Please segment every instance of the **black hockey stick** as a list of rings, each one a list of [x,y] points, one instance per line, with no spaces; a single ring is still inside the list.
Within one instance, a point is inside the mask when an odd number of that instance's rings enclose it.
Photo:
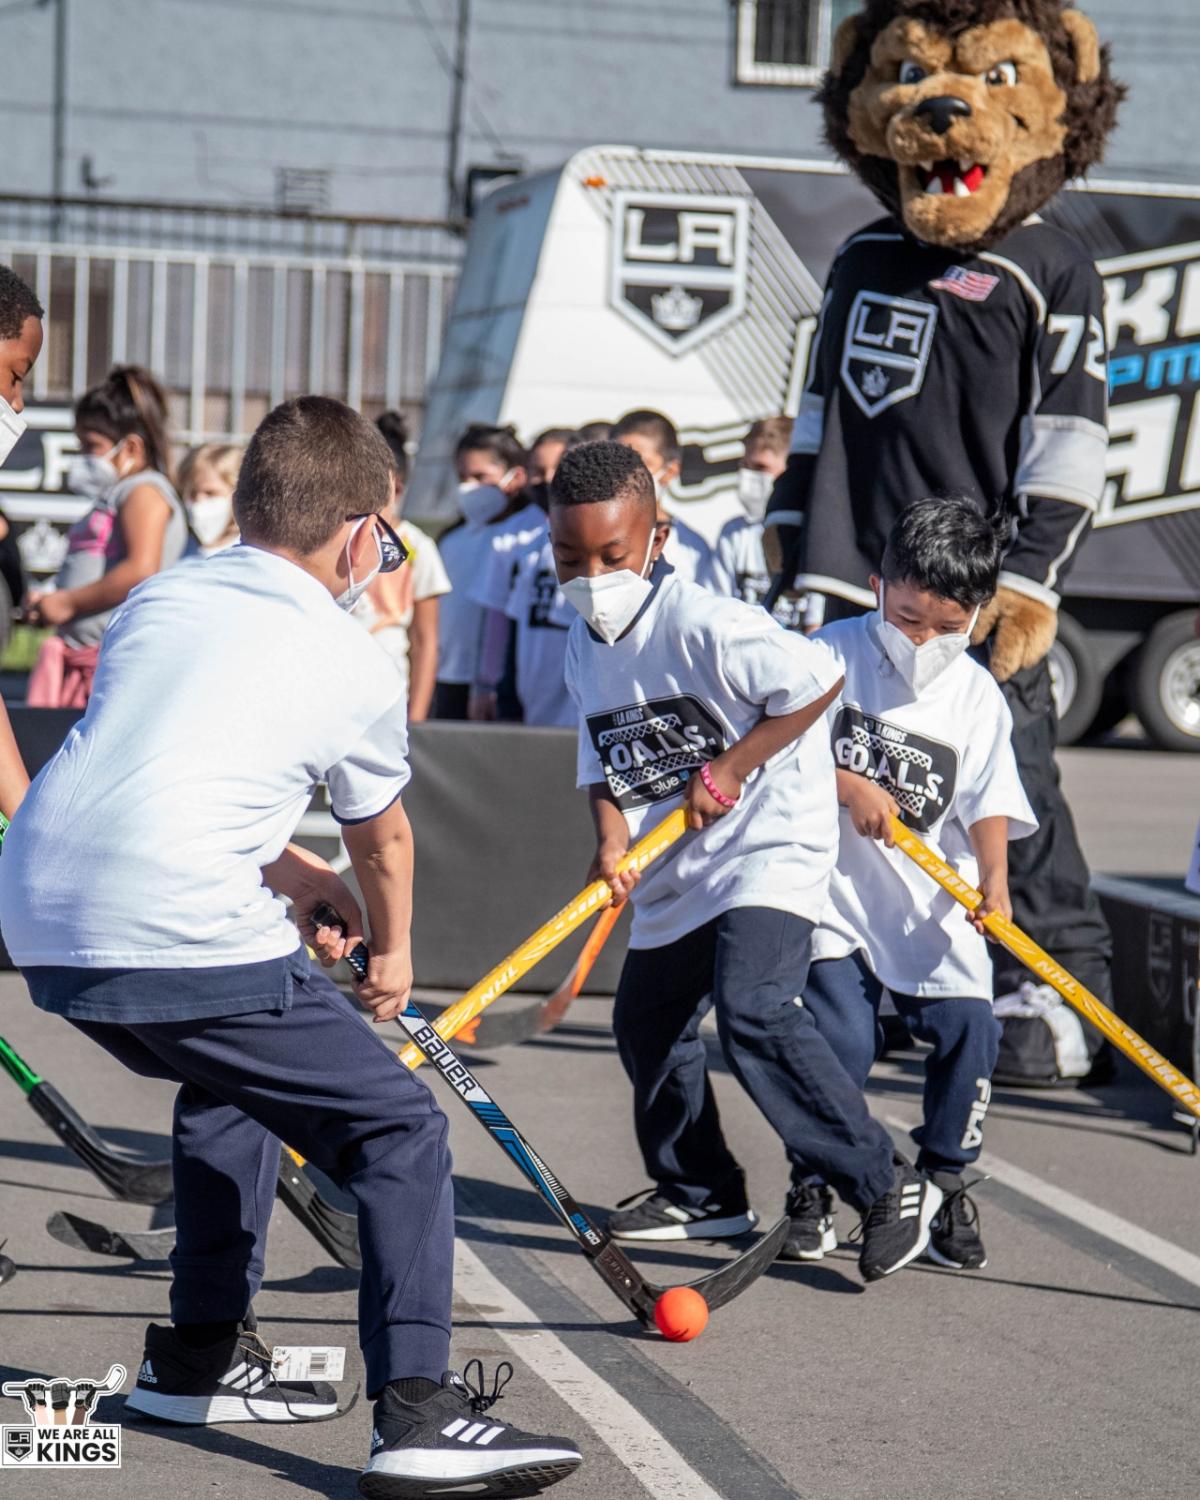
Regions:
[[[0,1037],[0,1064],[24,1092],[31,1107],[68,1148],[117,1198],[142,1204],[157,1205],[170,1199],[173,1193],[172,1168],[170,1160],[141,1163],[119,1153],[109,1146],[48,1081],[41,1078],[25,1063],[4,1039]]]
[[[607,1285],[646,1328],[655,1326],[655,1306],[666,1288],[647,1281],[605,1230],[596,1226],[473,1075],[411,1001],[397,1019],[418,1048],[462,1099],[480,1124],[514,1162],[570,1233]],[[788,1233],[790,1220],[785,1216],[745,1253],[689,1285],[702,1296],[710,1309],[718,1308],[737,1296],[773,1263]],[[345,958],[358,983],[366,977],[368,958],[366,947],[360,943]],[[342,930],[342,921],[331,907],[320,907],[313,914],[316,924]]]
[[[16,1267],[13,1261],[6,1255],[0,1253],[0,1287],[16,1275]],[[0,1251],[4,1245],[8,1241],[0,1241]]]
[[[352,1271],[361,1269],[356,1216],[339,1210],[325,1200],[286,1146],[282,1151],[275,1195],[336,1262]],[[62,1244],[98,1255],[157,1263],[165,1262],[174,1247],[176,1235],[174,1226],[144,1231],[116,1229],[69,1212],[56,1212],[46,1221],[47,1232]]]

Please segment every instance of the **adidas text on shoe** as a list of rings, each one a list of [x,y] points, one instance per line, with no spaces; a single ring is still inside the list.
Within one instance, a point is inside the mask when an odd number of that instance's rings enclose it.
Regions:
[[[944,1193],[943,1201],[931,1223],[930,1241],[926,1251],[927,1258],[938,1265],[955,1270],[980,1270],[987,1266],[987,1254],[980,1235],[978,1209],[969,1192],[983,1177],[968,1184],[951,1185],[938,1173],[934,1180]]]
[[[278,1382],[271,1368],[271,1351],[253,1331],[243,1330],[205,1349],[191,1349],[182,1343],[173,1328],[150,1324],[147,1329],[144,1353],[136,1384],[124,1403],[127,1409],[166,1422],[194,1425],[240,1422],[296,1422],[324,1418],[338,1413],[337,1394],[331,1385],[317,1382]]]
[[[833,1198],[828,1188],[819,1184],[802,1184],[792,1188],[787,1197],[786,1209],[790,1222],[788,1237],[779,1254],[779,1259],[787,1261],[816,1261],[822,1259],[825,1254],[837,1248],[838,1240],[833,1225]]]
[[[439,1388],[417,1403],[401,1399],[397,1382],[387,1385],[376,1401],[371,1456],[357,1486],[366,1500],[421,1500],[437,1496],[507,1497],[532,1496],[572,1474],[583,1458],[570,1442],[552,1437],[531,1435],[487,1415],[513,1371],[506,1361],[498,1367],[490,1396],[482,1394],[482,1363],[474,1360],[466,1367],[468,1377],[477,1365],[480,1384],[470,1385],[454,1372],[446,1372]]]
[[[627,1199],[608,1217],[607,1229],[615,1239],[629,1241],[680,1241],[692,1239],[734,1238],[747,1233],[757,1222],[757,1215],[748,1207],[743,1190],[735,1199],[729,1194],[723,1202],[711,1200],[701,1208],[691,1209],[675,1203],[662,1193],[655,1191],[637,1203]]]
[[[898,1156],[895,1160],[895,1178],[892,1188],[871,1205],[863,1220],[860,1270],[866,1282],[882,1279],[907,1265],[924,1251],[929,1243],[931,1222],[942,1202],[942,1191],[902,1158]]]

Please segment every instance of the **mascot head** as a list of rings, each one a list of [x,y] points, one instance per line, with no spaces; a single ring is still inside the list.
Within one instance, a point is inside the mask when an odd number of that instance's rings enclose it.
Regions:
[[[829,144],[908,230],[923,242],[974,251],[995,243],[1046,202],[1068,181],[1099,161],[1125,89],[1111,78],[1108,46],[1101,47],[1093,23],[1066,0],[867,0],[862,11],[844,20],[835,37],[833,61],[820,93]]]

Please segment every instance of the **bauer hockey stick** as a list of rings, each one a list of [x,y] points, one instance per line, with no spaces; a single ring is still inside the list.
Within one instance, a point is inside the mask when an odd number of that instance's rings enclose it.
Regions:
[[[492,1015],[467,1024],[458,1034],[459,1041],[479,1050],[486,1050],[522,1043],[552,1030],[560,1023],[573,1002],[579,995],[623,910],[623,904],[609,906],[602,911],[573,966],[552,995],[521,1010]]]
[[[616,1296],[648,1328],[654,1326],[655,1307],[666,1288],[647,1281],[606,1231],[594,1224],[552,1171],[488,1093],[410,1000],[398,1019],[416,1046],[443,1076],[485,1130],[536,1189]],[[790,1221],[785,1216],[746,1252],[690,1285],[712,1310],[729,1302],[761,1275],[776,1258],[787,1235]],[[345,958],[358,983],[366,977],[369,954],[361,943]],[[341,920],[330,907],[313,914],[325,925],[339,929]]]
[[[172,1168],[170,1160],[141,1163],[113,1150],[49,1082],[37,1075],[4,1039],[0,1037],[0,1064],[24,1092],[31,1107],[68,1148],[117,1198],[136,1203],[155,1205],[165,1202],[173,1195]]]
[[[1011,920],[996,912],[983,918],[983,927],[1041,981],[1048,984],[1072,1007],[1190,1114],[1200,1119],[1200,1088],[1059,964]],[[968,911],[975,911],[984,897],[895,816],[891,830],[896,845]]]

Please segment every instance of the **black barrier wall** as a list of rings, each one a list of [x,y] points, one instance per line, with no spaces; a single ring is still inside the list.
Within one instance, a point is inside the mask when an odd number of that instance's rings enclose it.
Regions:
[[[413,780],[404,798],[415,836],[414,966],[418,986],[464,991],[582,888],[594,848],[586,795],[575,788],[575,734],[568,730],[433,722],[411,726]],[[9,711],[19,746],[31,774],[42,768],[79,716],[78,712],[16,708]],[[552,990],[566,972],[583,942],[583,934],[568,941],[520,984],[523,990]],[[586,989],[594,993],[613,993],[624,951],[628,917],[611,937]],[[300,840],[328,857],[331,843],[319,836]]]

